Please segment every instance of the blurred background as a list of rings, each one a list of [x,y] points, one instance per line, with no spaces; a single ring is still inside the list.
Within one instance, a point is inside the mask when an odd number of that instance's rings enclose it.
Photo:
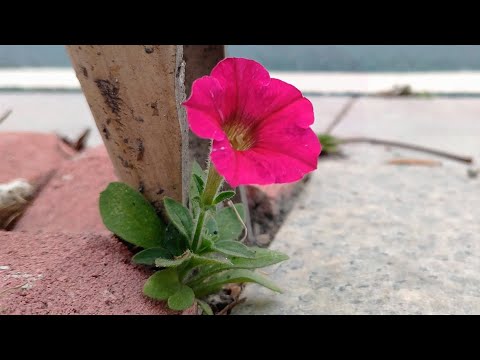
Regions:
[[[452,136],[462,136],[462,142],[472,143],[472,134],[467,124],[476,123],[477,97],[480,93],[480,46],[468,45],[227,45],[227,56],[247,57],[258,60],[271,71],[272,75],[295,85],[313,102],[316,114],[315,130],[321,132],[352,96],[362,97],[345,117],[366,118],[371,119],[373,113],[380,125],[375,125],[373,129],[381,128],[382,134],[402,139],[408,138],[398,127],[400,123],[410,131],[415,127],[415,137],[432,145],[446,145],[434,135],[432,119],[452,119],[443,126],[448,128]],[[0,131],[25,130],[60,133],[65,136],[76,137],[86,128],[93,128],[88,141],[89,146],[99,144],[101,140],[63,45],[0,45],[0,113],[11,109],[12,113],[2,124]],[[336,131],[354,136],[370,134],[372,130],[366,121],[345,122],[337,127]],[[456,126],[461,118],[465,119],[465,125]]]
[[[288,71],[359,71],[363,72],[420,71],[443,71],[476,70],[480,69],[480,46],[474,45],[282,45],[228,45],[228,55],[255,59],[271,70]],[[70,63],[63,45],[0,45],[0,67],[69,67]]]

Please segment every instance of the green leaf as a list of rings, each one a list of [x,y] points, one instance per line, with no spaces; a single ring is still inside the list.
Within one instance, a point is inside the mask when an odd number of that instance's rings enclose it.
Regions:
[[[168,216],[179,232],[184,235],[187,239],[191,239],[193,230],[193,221],[189,210],[180,203],[168,197],[164,197],[164,202],[165,208]]]
[[[197,195],[192,197],[190,195],[189,200],[189,208],[191,212],[193,218],[196,218],[200,212],[201,208],[201,201],[200,196]]]
[[[224,257],[204,256],[196,254],[193,254],[190,264],[192,268],[193,267],[201,265],[232,265],[231,261],[228,258]]]
[[[199,164],[196,160],[194,160],[192,166],[192,174],[199,176],[204,182],[206,175],[206,173]]]
[[[162,270],[157,272],[151,276],[144,285],[143,291],[145,295],[157,300],[166,300],[178,291],[179,291],[182,285],[179,281],[177,270],[173,268],[168,268],[170,269]]]
[[[214,205],[218,204],[235,196],[236,193],[233,191],[223,191],[217,195],[213,202]]]
[[[216,291],[218,287],[224,284],[235,283],[253,282],[263,286],[273,291],[281,293],[281,289],[274,283],[270,280],[252,271],[244,269],[234,269],[232,270],[228,270],[213,276],[204,283],[193,288],[196,296],[200,298],[210,294]]]
[[[139,193],[124,183],[114,182],[109,184],[105,190],[100,194],[99,205],[101,217],[106,227],[121,238],[131,244],[145,248],[159,247],[164,239],[165,226],[156,213],[154,207]]]
[[[248,258],[234,257],[230,258],[235,268],[251,269],[260,268],[266,267],[290,259],[287,255],[280,252],[267,249],[263,248],[253,247],[249,247],[255,254],[253,258]]]
[[[180,257],[173,259],[157,258],[155,261],[155,265],[158,267],[176,267],[187,261],[192,257],[192,253],[189,252],[191,251],[188,251]]]
[[[198,177],[204,184],[205,182],[205,173],[197,162],[194,159],[192,169],[192,175],[190,179],[190,187],[189,200],[188,198],[189,203],[189,207],[194,215],[195,216],[197,215],[200,208],[200,198],[201,192],[199,192],[198,184],[198,179],[194,180]]]
[[[288,256],[279,252],[256,247],[249,248],[255,252],[255,257],[250,259],[245,258],[233,257],[230,258],[231,264],[221,264],[205,266],[202,266],[197,269],[197,275],[191,278],[188,282],[190,285],[199,284],[206,278],[216,273],[231,269],[252,269],[261,268],[272,265],[287,260]]]
[[[255,252],[246,246],[238,241],[224,240],[222,241],[218,241],[214,243],[213,249],[224,254],[237,257],[248,258],[255,258]]]
[[[193,305],[195,299],[195,295],[192,289],[186,285],[182,285],[175,293],[168,298],[168,305],[171,309],[180,311],[181,310],[185,310]]]
[[[205,227],[208,233],[212,235],[217,235],[218,233],[218,229],[217,224],[214,218],[210,217],[206,223]]]
[[[203,193],[204,188],[204,184],[203,180],[199,175],[195,174],[193,174],[193,179],[197,188],[198,193],[201,194]]]
[[[199,254],[200,254],[211,252],[215,250],[213,250],[214,246],[215,239],[219,236],[207,234],[202,239],[202,243],[201,248],[196,252]]]
[[[225,207],[216,214],[215,219],[218,229],[219,241],[226,240],[237,240],[244,230],[244,228],[233,209],[229,207]],[[243,220],[244,220],[244,211],[243,204],[235,204],[235,207]]]
[[[170,251],[174,256],[179,256],[183,254],[188,248],[188,241],[186,237],[178,231],[174,225],[171,223],[167,225],[165,233],[165,238],[163,242],[163,247]]]
[[[164,258],[168,259],[172,258],[172,254],[167,250],[159,247],[151,248],[139,252],[133,256],[132,261],[136,264],[151,265],[155,265],[155,260],[158,258]]]
[[[209,315],[213,315],[213,312],[211,308],[205,301],[198,299],[196,300],[198,304],[202,310],[203,311],[202,314]]]
[[[317,134],[319,140],[322,146],[322,154],[320,155],[325,155],[334,154],[339,152],[339,147],[338,149],[339,142],[337,138],[331,135],[327,134]]]

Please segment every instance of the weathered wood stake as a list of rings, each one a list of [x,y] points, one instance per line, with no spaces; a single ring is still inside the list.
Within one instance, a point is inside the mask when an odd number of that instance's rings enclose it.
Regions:
[[[162,209],[162,197],[169,196],[185,203],[187,197],[190,169],[188,154],[188,130],[184,108],[181,104],[185,99],[183,49],[183,45],[134,45],[116,46],[106,45],[70,45],[67,49],[78,78],[119,179],[142,192],[158,210]]]

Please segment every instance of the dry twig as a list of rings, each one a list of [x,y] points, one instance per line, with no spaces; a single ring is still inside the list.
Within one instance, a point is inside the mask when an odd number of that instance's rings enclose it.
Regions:
[[[337,139],[339,144],[344,145],[344,144],[359,143],[365,143],[401,148],[426,153],[433,155],[468,164],[473,163],[473,158],[465,156],[450,153],[444,151],[427,148],[422,146],[394,141],[377,139],[373,138],[365,137],[354,137],[350,138]]]
[[[216,314],[219,315],[225,315],[236,306],[245,302],[247,298],[242,298],[234,301],[229,304]]]
[[[12,111],[13,110],[9,109],[6,111],[1,115],[0,116],[0,124],[6,120],[12,112]]]
[[[76,140],[71,140],[64,136],[59,136],[60,139],[67,145],[74,150],[78,152],[83,151],[86,147],[86,142],[91,131],[88,127]]]

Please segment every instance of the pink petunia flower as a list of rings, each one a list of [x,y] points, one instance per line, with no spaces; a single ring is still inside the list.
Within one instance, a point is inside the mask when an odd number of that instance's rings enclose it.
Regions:
[[[247,184],[258,184],[287,183],[301,179],[304,175],[316,169],[321,146],[317,137],[310,127],[314,121],[313,107],[309,100],[305,98],[297,88],[280,80],[270,78],[268,71],[260,64],[252,60],[240,58],[226,58],[217,64],[209,76],[204,76],[193,83],[191,97],[185,102],[190,128],[200,138],[213,139],[211,159],[216,169],[232,187]]]

